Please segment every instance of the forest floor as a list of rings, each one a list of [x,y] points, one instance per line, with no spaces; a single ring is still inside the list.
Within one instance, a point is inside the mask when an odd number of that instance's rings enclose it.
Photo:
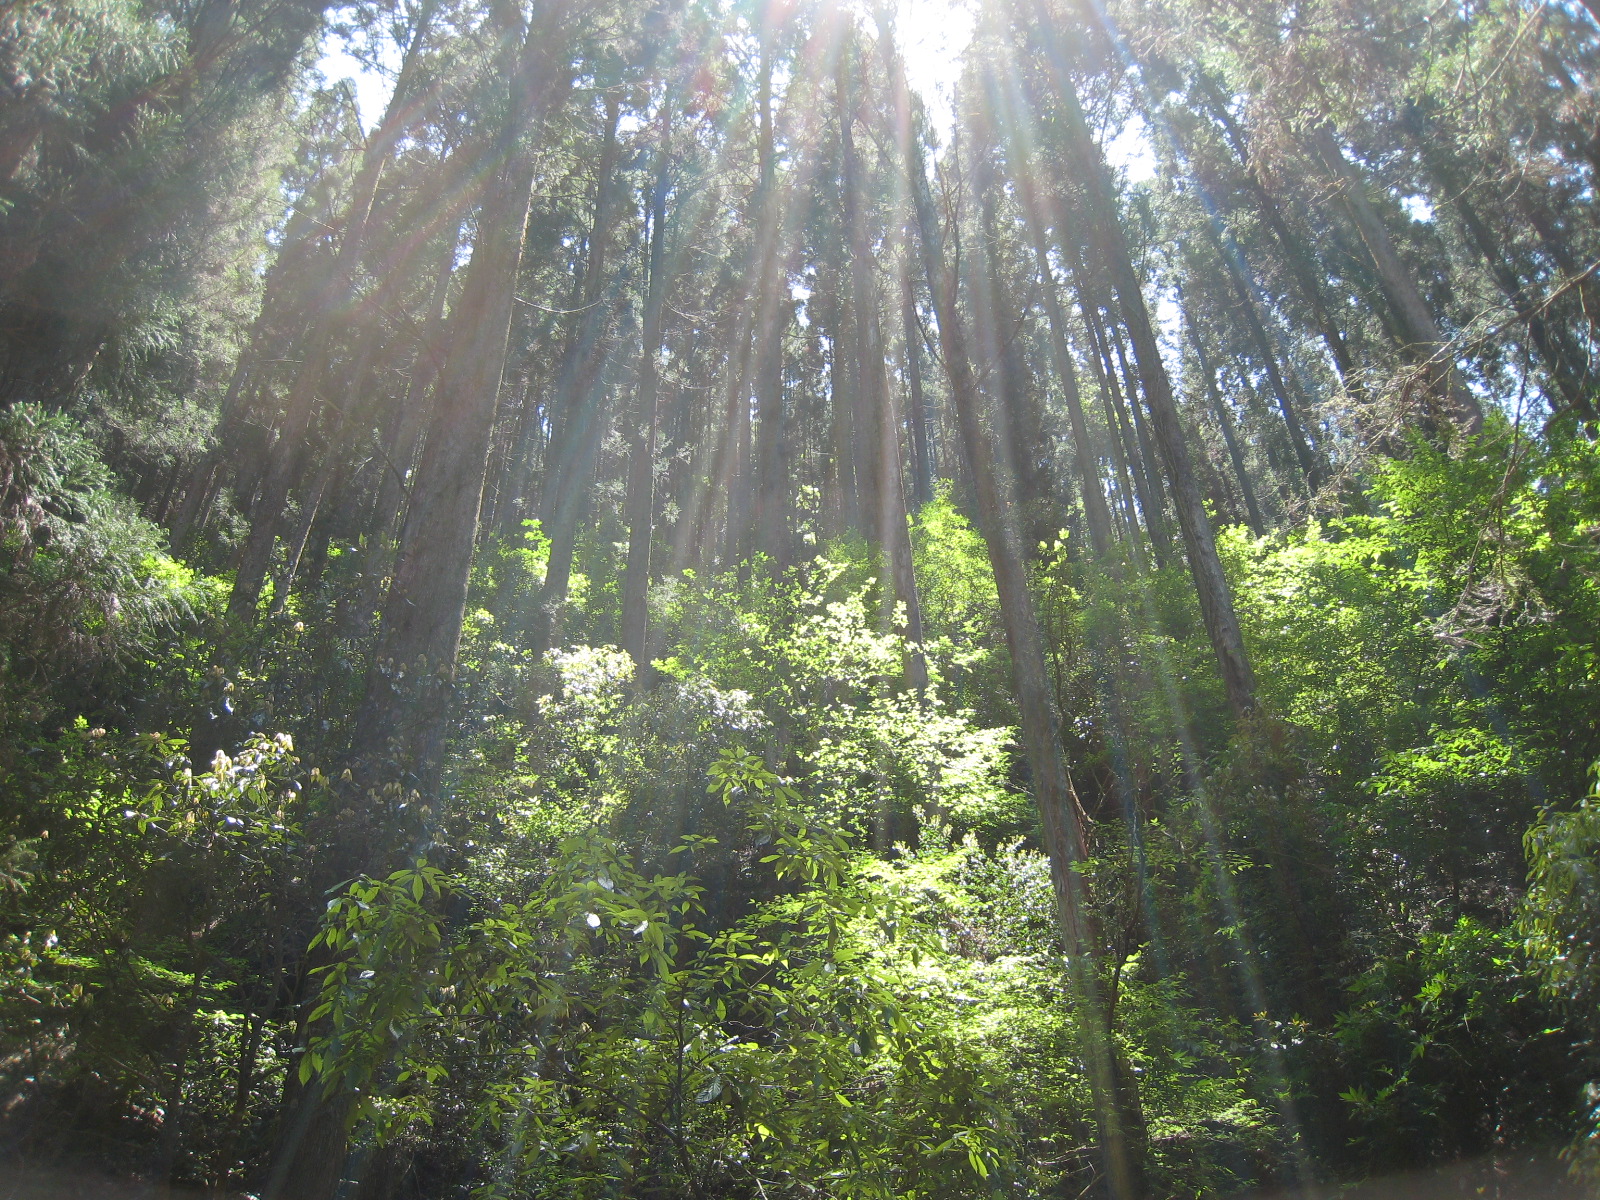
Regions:
[[[1473,1200],[1588,1200],[1593,1194],[1572,1178],[1554,1151],[1483,1157],[1425,1171],[1403,1173],[1344,1187],[1329,1185],[1312,1190],[1233,1192],[1234,1200]],[[145,1182],[118,1180],[102,1174],[69,1170],[20,1170],[0,1164],[0,1200],[158,1200],[197,1200],[203,1192],[160,1188]]]
[[[1586,1200],[1594,1194],[1573,1178],[1554,1150],[1480,1157],[1426,1170],[1392,1175],[1345,1187],[1327,1186],[1312,1190],[1264,1191],[1236,1194],[1236,1200],[1467,1200]]]

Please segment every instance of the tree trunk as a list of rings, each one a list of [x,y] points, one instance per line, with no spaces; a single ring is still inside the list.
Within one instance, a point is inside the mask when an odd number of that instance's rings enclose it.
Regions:
[[[1557,394],[1566,405],[1591,420],[1596,412],[1582,387],[1587,372],[1558,340],[1540,309],[1527,294],[1516,271],[1502,253],[1501,246],[1470,201],[1447,153],[1437,148],[1441,132],[1433,128],[1419,106],[1409,104],[1403,118],[1439,194],[1453,207],[1469,242],[1480,255],[1495,282],[1527,327],[1530,340]]]
[[[611,305],[604,302],[606,261],[618,209],[614,196],[619,147],[620,99],[610,91],[604,96],[605,114],[587,248],[581,279],[574,291],[576,314],[568,333],[550,409],[554,429],[545,463],[538,505],[506,504],[501,528],[509,538],[517,537],[525,515],[538,515],[545,535],[554,539],[553,526],[567,524],[555,511],[564,503],[570,504],[573,489],[580,485],[571,471],[571,459],[587,457],[587,442],[592,422],[589,413],[594,377],[598,370],[599,345],[611,314]],[[531,438],[533,422],[526,422],[513,449],[510,464],[513,495],[519,497],[531,490]],[[565,580],[560,596],[551,598],[556,604],[565,598]]]
[[[1171,557],[1172,550],[1165,512],[1165,502],[1155,459],[1149,452],[1147,441],[1139,437],[1136,424],[1130,417],[1130,409],[1136,408],[1137,395],[1124,395],[1122,380],[1127,378],[1126,371],[1120,373],[1106,326],[1096,309],[1088,319],[1105,396],[1110,410],[1109,420],[1131,471],[1135,494],[1156,567],[1161,569]]]
[[[1254,708],[1254,680],[1227,582],[1216,551],[1213,532],[1201,498],[1170,383],[1123,231],[1118,224],[1114,194],[1105,162],[1094,141],[1074,86],[1059,64],[1065,60],[1053,52],[1051,76],[1058,96],[1071,168],[1084,185],[1092,230],[1103,261],[1108,268],[1134,351],[1148,413],[1173,498],[1199,605],[1229,702],[1236,715],[1242,716]],[[1047,15],[1041,11],[1041,26],[1048,39],[1057,37]]]
[[[860,482],[864,528],[869,540],[880,547],[888,566],[893,596],[905,611],[904,634],[913,647],[906,664],[907,682],[920,692],[928,686],[927,666],[920,649],[923,638],[922,614],[914,570],[900,456],[900,430],[887,377],[887,356],[881,329],[881,301],[873,271],[873,257],[861,200],[865,192],[854,136],[856,100],[849,75],[853,48],[847,44],[841,51],[835,81],[840,123],[843,166],[842,200],[850,254],[851,291],[856,315],[857,410],[860,415],[855,443],[862,448]]]
[[[1253,289],[1238,250],[1230,238],[1224,239],[1208,218],[1206,225],[1208,238],[1235,293],[1236,307],[1246,325],[1246,330],[1266,373],[1269,385],[1278,404],[1296,460],[1312,490],[1320,486],[1321,474],[1316,456],[1279,367],[1276,352],[1261,319]]]
[[[669,281],[666,270],[666,198],[670,157],[671,106],[663,101],[655,172],[649,210],[649,264],[636,403],[637,423],[631,451],[625,506],[629,537],[623,583],[621,646],[634,660],[638,679],[643,681],[647,667],[648,586],[653,528],[654,493],[653,486],[662,332],[662,313]]]
[[[530,647],[539,655],[554,643],[556,618],[567,597],[575,555],[578,527],[587,508],[591,476],[607,426],[608,400],[600,385],[606,363],[601,342],[621,294],[621,277],[606,285],[606,264],[617,207],[613,195],[618,156],[617,137],[620,103],[608,96],[605,131],[583,283],[579,293],[581,315],[565,351],[551,402],[553,429],[546,457],[539,509],[540,528],[550,542],[544,580],[531,614]]]
[[[902,343],[909,404],[909,420],[914,458],[913,497],[918,507],[932,500],[935,468],[930,432],[932,422],[922,374],[922,338],[911,271],[911,254],[908,246],[901,258],[900,271]]]
[[[1079,271],[1080,263],[1074,266],[1074,286],[1089,334],[1090,343],[1086,357],[1094,376],[1116,479],[1118,495],[1131,558],[1135,566],[1143,569],[1145,562],[1143,544],[1146,533],[1141,530],[1139,508],[1143,502],[1143,479],[1132,474],[1129,446],[1120,417],[1120,405],[1115,402],[1113,391],[1116,382],[1107,375],[1102,354],[1097,315],[1090,306]],[[1161,553],[1152,536],[1151,542],[1158,568],[1161,564]]]
[[[477,219],[477,238],[450,321],[449,350],[438,377],[425,449],[411,485],[410,505],[367,683],[367,694],[357,718],[356,761],[376,767],[386,759],[410,785],[430,791],[443,744],[489,450],[536,167],[533,138],[544,117],[571,89],[572,71],[555,42],[564,30],[565,1],[551,0],[532,20],[521,43],[506,35],[514,55],[503,70],[511,88],[507,124],[481,149],[497,167],[487,180]]]
[[[1288,226],[1277,200],[1263,182],[1248,149],[1248,145],[1212,80],[1202,74],[1199,83],[1209,102],[1208,106],[1238,158],[1258,211],[1277,241],[1304,299],[1311,308],[1320,334],[1329,351],[1342,382],[1349,388],[1356,368],[1346,341],[1331,313],[1310,251]]]
[[[1143,1193],[1142,1162],[1136,1104],[1125,1104],[1128,1089],[1119,1087],[1107,1014],[1099,1002],[1093,964],[1096,956],[1077,867],[1086,851],[1078,801],[1065,764],[1040,627],[1031,594],[1008,479],[999,472],[994,447],[982,423],[980,396],[968,353],[965,327],[958,307],[956,274],[945,256],[942,232],[925,174],[920,143],[903,120],[900,150],[915,207],[924,268],[929,282],[951,396],[971,462],[980,524],[997,584],[1021,720],[1023,738],[1051,871],[1057,918],[1075,982],[1085,1002],[1090,1083],[1096,1096],[1096,1118],[1113,1196],[1128,1200]],[[880,37],[896,105],[909,112],[909,91],[884,18],[879,17]]]
[[[202,454],[190,472],[182,504],[168,529],[172,546],[181,549],[195,528],[201,524],[216,495],[224,461],[235,446],[239,430],[248,413],[252,393],[262,372],[262,363],[281,358],[283,332],[274,325],[289,316],[288,309],[299,297],[290,295],[302,281],[294,265],[302,265],[317,224],[309,187],[291,210],[285,227],[282,245],[265,275],[260,306],[219,408],[218,419],[210,447]]]
[[[1052,364],[1065,401],[1080,484],[1080,493],[1093,551],[1098,560],[1108,560],[1113,548],[1111,518],[1103,493],[1098,460],[1083,411],[1074,362],[1068,343],[1066,319],[1049,254],[1046,229],[1030,162],[1024,159],[1015,165],[1012,172],[1027,222],[1049,327]]]
[[[1258,538],[1265,532],[1265,525],[1237,438],[1232,417],[1217,386],[1215,375],[1206,355],[1199,331],[1192,321],[1187,321],[1189,336],[1194,349],[1206,392],[1215,413],[1244,502],[1251,530]]]
[[[784,196],[775,186],[776,170],[772,102],[773,17],[761,21],[761,52],[758,88],[758,187],[754,201],[757,265],[757,289],[753,355],[757,421],[753,487],[748,489],[755,503],[756,548],[768,557],[770,570],[779,571],[789,560],[788,465],[784,451],[785,403],[782,384],[784,314],[788,289],[787,266],[784,260]]]
[[[1361,180],[1339,146],[1330,123],[1322,123],[1311,134],[1312,148],[1338,188],[1338,194],[1359,234],[1384,295],[1401,331],[1404,351],[1424,369],[1424,386],[1443,415],[1466,434],[1476,434],[1482,428],[1483,414],[1478,402],[1454,376],[1454,366],[1449,357],[1449,344],[1395,248],[1380,217],[1367,196]]]
[[[291,490],[304,465],[307,440],[315,423],[318,404],[356,292],[357,274],[365,248],[367,231],[381,175],[402,136],[419,115],[413,100],[421,65],[421,52],[436,4],[424,3],[412,33],[389,104],[365,150],[351,193],[351,200],[328,279],[313,302],[303,358],[285,402],[280,435],[267,464],[228,604],[228,614],[236,620],[247,620],[254,611],[268,569]]]

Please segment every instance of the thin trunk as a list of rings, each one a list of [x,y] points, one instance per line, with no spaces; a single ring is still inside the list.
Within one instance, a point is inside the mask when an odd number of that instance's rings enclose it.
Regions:
[[[1331,124],[1323,123],[1310,134],[1313,151],[1334,180],[1338,194],[1359,234],[1386,300],[1398,323],[1403,339],[1403,350],[1424,370],[1424,388],[1430,393],[1446,418],[1467,434],[1477,433],[1483,425],[1483,411],[1467,389],[1456,379],[1448,344],[1431,310],[1399,256],[1380,217],[1367,196],[1362,180],[1339,146]]]
[[[754,364],[757,428],[752,496],[755,506],[756,548],[767,556],[774,571],[787,566],[789,557],[788,466],[784,452],[785,400],[782,386],[784,311],[788,279],[782,249],[784,244],[783,195],[777,187],[772,104],[773,30],[771,19],[761,23],[761,54],[758,87],[758,189],[753,205],[758,258]]]
[[[275,579],[271,613],[278,614],[285,610],[291,588],[295,581],[309,536],[331,479],[344,465],[347,457],[360,435],[368,430],[366,396],[372,381],[371,373],[381,331],[378,325],[371,323],[361,336],[361,344],[349,367],[343,405],[330,414],[335,432],[323,438],[324,446],[310,484],[301,490],[299,515],[286,540],[283,562]]]
[[[722,557],[724,567],[739,566],[742,579],[751,518],[752,488],[752,413],[748,386],[749,374],[744,370],[732,409],[730,474],[726,491],[727,499]]]
[[[592,477],[610,418],[610,398],[604,385],[607,363],[597,329],[594,342],[574,365],[570,384],[557,388],[557,405],[567,411],[547,454],[540,523],[550,542],[545,578],[534,612],[530,643],[537,653],[553,645],[556,618],[568,595],[579,529],[590,502]],[[595,318],[600,329],[608,321],[612,306],[620,300],[624,279],[618,278],[603,303],[607,315]]]
[[[1023,736],[1051,872],[1058,921],[1074,979],[1087,1004],[1089,1077],[1096,1099],[1096,1116],[1113,1196],[1128,1200],[1143,1193],[1140,1131],[1134,1126],[1136,1106],[1118,1102],[1118,1077],[1107,1012],[1099,1002],[1093,962],[1095,951],[1077,865],[1086,853],[1079,806],[1064,759],[1042,635],[1031,595],[1008,480],[997,468],[994,448],[982,423],[980,396],[968,352],[965,328],[957,300],[957,279],[944,251],[943,234],[925,174],[921,144],[902,117],[901,153],[916,210],[924,269],[928,277],[951,395],[971,462],[979,518],[999,594]],[[888,31],[887,18],[880,18],[880,38],[897,106],[909,113],[909,91]]]
[[[861,530],[859,482],[856,473],[854,420],[859,379],[859,356],[855,350],[856,334],[853,305],[843,296],[844,279],[834,274],[837,300],[833,308],[834,319],[830,334],[829,370],[830,374],[831,458],[833,462],[835,489],[833,508],[835,515],[834,534],[839,535]]]
[[[1091,317],[1091,331],[1096,344],[1099,365],[1115,433],[1122,446],[1124,458],[1130,466],[1137,501],[1156,567],[1161,568],[1171,558],[1172,548],[1166,522],[1164,500],[1154,458],[1149,454],[1147,443],[1138,436],[1136,424],[1130,418],[1130,408],[1136,408],[1136,397],[1125,396],[1121,380],[1127,376],[1118,369],[1104,321],[1097,312]]]
[[[1107,415],[1107,426],[1114,449],[1120,453],[1123,470],[1131,474],[1132,496],[1137,501],[1155,565],[1160,569],[1171,556],[1171,544],[1164,517],[1164,502],[1157,482],[1152,473],[1156,464],[1143,453],[1130,419],[1102,311],[1110,312],[1110,298],[1100,295],[1093,275],[1088,269],[1081,245],[1073,245],[1071,267],[1074,285],[1091,342],[1089,358],[1096,374]],[[1129,480],[1125,478],[1123,484],[1126,490]]]
[[[1527,294],[1516,271],[1502,252],[1501,245],[1470,201],[1464,185],[1445,151],[1438,149],[1439,134],[1415,103],[1406,108],[1405,121],[1437,190],[1453,207],[1469,242],[1480,255],[1495,282],[1526,326],[1534,348],[1564,404],[1591,420],[1596,414],[1583,386],[1587,372],[1584,364],[1577,363],[1549,326],[1541,309]]]
[[[1136,567],[1143,568],[1145,533],[1142,529],[1138,510],[1142,499],[1142,484],[1137,483],[1130,468],[1128,446],[1120,420],[1120,406],[1114,400],[1114,381],[1107,374],[1102,354],[1097,315],[1091,309],[1075,266],[1074,283],[1090,342],[1085,356],[1095,380],[1117,484],[1117,490],[1131,557]],[[1150,538],[1157,566],[1161,566],[1160,553],[1155,548],[1155,538]]]
[[[1247,143],[1213,82],[1202,75],[1200,82],[1213,114],[1238,158],[1258,210],[1280,247],[1305,301],[1311,308],[1319,333],[1328,349],[1342,382],[1349,388],[1355,365],[1347,343],[1329,307],[1311,251],[1290,228],[1275,197],[1262,181]]]
[[[293,208],[286,223],[282,245],[264,279],[261,304],[222,401],[211,445],[194,465],[184,494],[184,501],[169,528],[171,545],[181,549],[195,528],[201,524],[215,498],[225,459],[233,450],[250,406],[251,394],[258,385],[263,363],[281,358],[284,334],[274,326],[289,316],[292,286],[303,281],[290,264],[302,265],[317,228],[313,189],[306,189]]]
[[[319,403],[356,293],[357,275],[381,175],[401,138],[419,114],[414,101],[421,65],[421,52],[436,5],[427,2],[422,8],[386,110],[364,152],[328,279],[313,302],[303,358],[285,402],[278,438],[263,476],[259,496],[252,508],[250,533],[242,553],[227,609],[235,620],[246,620],[254,611],[267,574],[291,490],[303,468],[308,437],[313,429]]]
[[[647,665],[648,586],[653,528],[653,483],[657,428],[659,375],[662,341],[662,313],[669,281],[666,271],[666,197],[668,182],[671,105],[663,103],[655,173],[649,211],[649,263],[636,404],[637,423],[632,445],[625,508],[629,537],[623,583],[620,645],[633,658],[639,680],[643,680]]]
[[[1276,353],[1258,312],[1256,300],[1235,246],[1225,245],[1222,237],[1208,219],[1206,226],[1208,238],[1235,293],[1236,309],[1243,319],[1248,334],[1267,376],[1272,393],[1278,404],[1296,460],[1312,489],[1320,486],[1321,474],[1316,457],[1279,367]]]
[[[1060,104],[1070,168],[1083,183],[1094,240],[1110,273],[1137,362],[1146,406],[1173,499],[1202,615],[1211,641],[1229,703],[1240,717],[1254,708],[1254,680],[1228,584],[1217,554],[1213,531],[1207,518],[1167,373],[1124,233],[1118,222],[1114,192],[1104,159],[1094,139],[1058,46],[1056,30],[1042,9],[1040,27],[1051,44],[1050,73]]]
[[[902,342],[909,406],[909,421],[913,451],[913,499],[919,507],[932,500],[935,468],[929,431],[932,424],[922,371],[922,338],[915,300],[909,247],[902,256],[899,272],[900,277]]]
[[[324,452],[308,486],[302,490],[299,513],[287,539],[283,564],[275,577],[272,602],[270,612],[274,615],[284,612],[308,540],[330,482],[337,468],[344,448],[342,444],[332,444]]]
[[[1215,413],[1244,502],[1252,532],[1259,537],[1265,532],[1265,525],[1235,432],[1232,416],[1217,386],[1215,375],[1207,356],[1198,330],[1192,322],[1186,322],[1191,343],[1194,349],[1206,392]]]

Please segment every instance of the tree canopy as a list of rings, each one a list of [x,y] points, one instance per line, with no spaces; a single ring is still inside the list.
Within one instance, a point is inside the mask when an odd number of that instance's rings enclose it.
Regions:
[[[1600,1179],[1600,279],[1600,5],[1549,0],[874,0],[26,0],[0,8],[0,1168],[37,1194],[249,1196],[262,1200],[1182,1198],[1389,1186],[1495,1196],[1590,1196]],[[971,29],[958,61],[926,58],[934,27]],[[363,88],[318,70],[333,47],[364,64]]]

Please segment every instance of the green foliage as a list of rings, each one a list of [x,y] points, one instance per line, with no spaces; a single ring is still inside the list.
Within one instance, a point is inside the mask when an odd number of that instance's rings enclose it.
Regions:
[[[1349,986],[1352,1004],[1337,1020],[1333,1037],[1351,1083],[1340,1095],[1349,1105],[1350,1136],[1368,1161],[1394,1165],[1469,1157],[1484,1151],[1508,1127],[1537,1144],[1560,1140],[1570,1125],[1562,1104],[1550,1104],[1552,1090],[1569,1104],[1578,1091],[1583,1056],[1570,1032],[1552,1021],[1554,1014],[1537,998],[1537,983],[1513,928],[1494,928],[1464,916],[1452,927],[1422,934],[1414,949],[1379,960]]]
[[[214,1194],[267,1193],[281,1112],[313,1116],[330,1177],[354,1169],[363,1197],[934,1198],[1103,1194],[1108,1112],[1125,1121],[1151,1200],[1320,1184],[1569,1142],[1578,1166],[1599,1171],[1600,795],[1570,805],[1600,747],[1600,458],[1590,429],[1597,37],[1584,5],[1315,5],[1136,3],[994,7],[977,26],[936,197],[949,259],[926,273],[906,224],[897,90],[862,13],[818,4],[356,4],[334,26],[384,71],[408,44],[402,129],[375,133],[347,87],[317,88],[306,51],[321,0],[61,0],[0,10],[0,1152]],[[1209,515],[1262,526],[1218,531],[1261,701],[1242,721],[1226,704],[1147,418],[1156,363],[1120,363],[1137,287],[1105,295],[1104,222],[1075,259],[1091,163],[1059,136],[1070,78],[1114,152],[1149,140],[1158,178],[1126,180],[1114,211],[1166,334],[1174,298],[1192,347],[1161,346]],[[1089,952],[1067,962],[1001,614],[951,394],[957,332],[925,304],[950,266],[987,434],[1011,481],[1069,779]],[[427,705],[397,713],[393,747],[358,729],[385,591],[441,513],[472,550],[461,638],[430,619]],[[1305,142],[1324,119],[1446,339],[1445,358],[1490,416],[1474,439],[1442,427],[1385,269]],[[913,646],[864,506],[895,499],[895,453],[941,479],[909,524],[925,641]],[[269,615],[229,622],[221,612],[230,547],[247,530],[288,551]],[[619,650],[625,553],[651,548],[647,665]],[[436,764],[388,778],[413,722],[446,731]],[[538,612],[547,570],[574,515],[577,573],[550,612]],[[1113,552],[1088,553],[1084,486],[1112,503]],[[666,267],[658,359],[640,360],[645,311]],[[1065,369],[1076,364],[1088,442],[1067,439]],[[538,109],[550,83],[561,100],[527,129],[501,126],[510,100]],[[666,225],[650,212],[650,172],[666,135]],[[508,89],[503,65],[525,41],[537,83]],[[264,466],[290,477],[284,512],[260,497]],[[865,178],[841,198],[848,128]],[[1292,409],[1312,442],[1310,472],[1287,436]],[[421,463],[455,462],[460,474],[417,488]],[[851,199],[873,255],[846,251]],[[531,206],[506,192],[528,151]],[[475,265],[521,261],[492,291]]]
[[[1592,1039],[1597,1029],[1595,1014],[1600,988],[1600,965],[1594,957],[1600,930],[1600,787],[1594,787],[1570,810],[1547,810],[1527,832],[1525,843],[1529,867],[1528,889],[1516,925],[1525,952],[1545,992],[1565,1007],[1575,1024]],[[1585,1087],[1584,1124],[1567,1152],[1575,1167],[1592,1180],[1600,1175],[1600,1086],[1593,1080],[1594,1058],[1591,1041],[1588,1058],[1591,1076]],[[1599,767],[1594,778],[1600,783]]]
[[[166,555],[164,535],[116,490],[115,481],[82,428],[70,418],[28,403],[0,411],[0,670],[0,725],[38,716],[52,683],[66,672],[83,676],[145,650],[170,623],[188,614],[202,587],[194,571]]]
[[[1546,987],[1555,996],[1574,1005],[1577,1012],[1592,1012],[1600,993],[1600,963],[1592,957],[1600,940],[1595,936],[1600,916],[1600,875],[1597,871],[1597,857],[1600,853],[1600,788],[1595,788],[1571,810],[1549,810],[1528,830],[1525,840],[1529,869],[1529,887],[1523,902],[1520,925],[1529,959],[1538,965]]]
[[[472,902],[466,880],[449,879],[425,864],[357,885],[331,903],[320,939],[338,959],[323,972],[321,1015],[330,1021],[302,1058],[302,1077],[357,1091],[361,1115],[381,1139],[465,1103],[490,1150],[474,1194],[601,1195],[618,1186],[664,1187],[677,1192],[754,1186],[784,1195],[813,1180],[837,1196],[900,1197],[982,1195],[1002,1176],[1013,1152],[1004,1115],[987,1094],[979,1064],[939,1031],[936,1012],[913,997],[883,946],[884,909],[861,883],[846,838],[801,816],[802,796],[747,751],[729,749],[711,766],[711,792],[742,815],[762,866],[791,890],[727,928],[707,927],[702,886],[685,873],[646,874],[615,840],[591,831],[564,839],[517,901]],[[458,893],[478,912],[447,930],[438,912]],[[708,839],[689,837],[673,850],[696,855]]]
[[[262,1135],[273,1108],[260,1088],[281,1075],[282,1061],[261,1027],[276,1003],[294,930],[282,918],[301,903],[306,844],[300,827],[307,806],[288,737],[255,739],[235,756],[221,755],[202,773],[183,766],[183,742],[158,735],[121,736],[80,722],[59,738],[35,748],[37,764],[6,779],[15,803],[0,828],[9,885],[0,899],[8,932],[0,943],[0,1009],[6,1085],[19,1098],[58,1115],[64,1135],[74,1129],[107,1139],[109,1159],[131,1167],[164,1129],[189,1151],[189,1170],[199,1176],[230,1169],[228,1156]],[[142,1114],[130,1129],[124,1125],[128,1111]]]

